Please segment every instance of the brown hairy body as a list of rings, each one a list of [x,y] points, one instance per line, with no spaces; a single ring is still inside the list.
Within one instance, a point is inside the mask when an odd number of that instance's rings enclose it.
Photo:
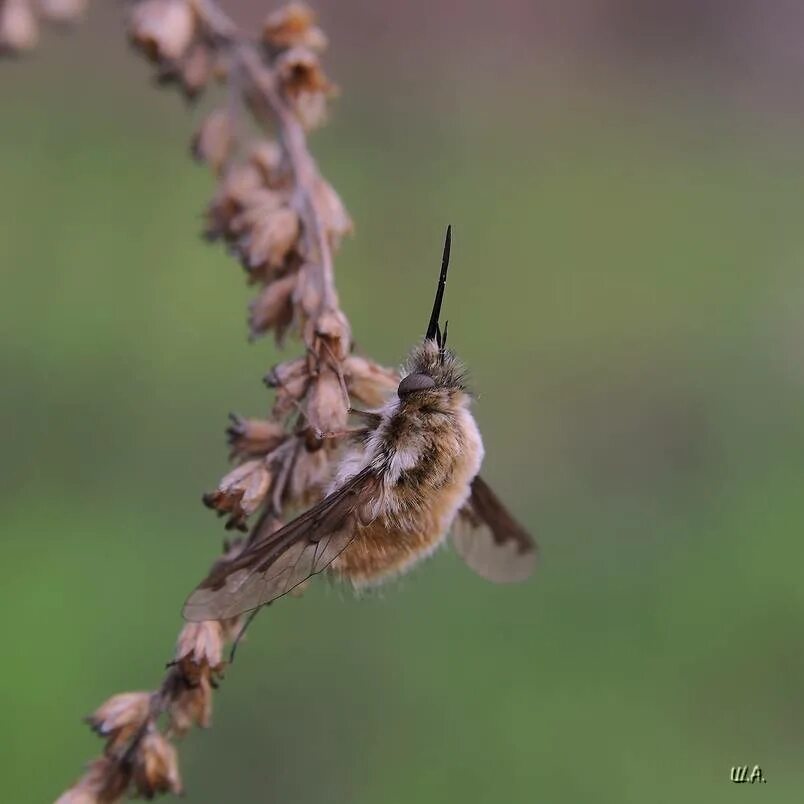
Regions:
[[[340,579],[349,581],[356,588],[371,586],[404,572],[429,555],[441,544],[457,512],[467,500],[471,481],[479,470],[483,454],[482,441],[472,416],[468,411],[468,395],[461,389],[453,388],[448,391],[435,389],[423,398],[391,401],[380,414],[381,420],[375,431],[364,437],[354,457],[345,459],[344,464],[364,463],[368,451],[381,470],[380,516],[368,525],[358,525],[355,538],[331,565],[331,572]],[[340,472],[335,485],[340,485],[345,478]]]

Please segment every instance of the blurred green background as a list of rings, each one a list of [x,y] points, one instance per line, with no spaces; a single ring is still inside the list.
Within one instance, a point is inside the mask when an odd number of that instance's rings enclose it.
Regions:
[[[340,294],[361,349],[390,365],[399,361],[424,326],[445,223],[455,225],[453,274],[446,303],[451,339],[470,368],[488,453],[485,474],[540,541],[543,561],[533,582],[521,587],[488,586],[445,550],[412,576],[363,601],[323,584],[260,615],[218,694],[212,730],[191,733],[180,749],[188,801],[376,804],[521,802],[641,804],[652,802],[800,801],[804,782],[804,493],[804,317],[804,155],[801,118],[770,72],[734,81],[729,58],[682,25],[672,57],[608,32],[594,55],[570,35],[541,50],[545,28],[516,1],[501,8],[417,2],[408,10],[332,1],[320,5],[333,44],[329,64],[344,93],[312,147],[358,224],[336,261]],[[179,606],[219,548],[221,525],[199,502],[227,467],[223,431],[228,410],[256,416],[270,404],[260,376],[280,357],[270,341],[246,344],[245,305],[250,294],[234,261],[196,236],[213,181],[186,157],[186,141],[202,112],[148,86],[148,69],[125,50],[114,8],[96,7],[88,24],[68,37],[48,36],[31,60],[0,64],[0,412],[1,608],[5,615],[6,655],[0,688],[2,799],[15,804],[53,800],[101,746],[79,719],[116,691],[154,687],[180,627]],[[760,764],[768,783],[748,792],[728,780],[732,764]],[[257,19],[264,7],[240,5]]]

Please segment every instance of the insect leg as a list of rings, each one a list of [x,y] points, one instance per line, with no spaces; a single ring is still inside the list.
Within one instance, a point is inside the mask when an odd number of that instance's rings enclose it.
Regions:
[[[272,601],[262,606],[257,608],[250,612],[245,622],[238,633],[232,645],[229,656],[229,664],[233,664],[237,648],[241,640],[245,635],[247,629],[260,611],[264,608],[271,604]]]

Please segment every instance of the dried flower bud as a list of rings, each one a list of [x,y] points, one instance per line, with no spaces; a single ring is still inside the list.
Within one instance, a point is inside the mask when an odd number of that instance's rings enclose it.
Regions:
[[[293,2],[268,15],[263,25],[263,40],[267,45],[279,49],[302,45],[317,50],[323,50],[326,46],[326,38],[322,30],[315,26],[315,13],[306,5],[299,2]]]
[[[337,374],[330,367],[322,367],[320,374],[315,379],[309,392],[306,410],[307,417],[310,425],[321,433],[337,432],[343,430],[346,424],[347,416],[347,402],[344,396],[344,392]]]
[[[273,188],[282,187],[287,183],[288,171],[282,149],[276,142],[264,140],[255,144],[251,149],[249,155],[249,161],[259,169],[267,186]]]
[[[226,429],[228,441],[232,448],[232,456],[245,456],[265,455],[275,449],[287,438],[287,434],[283,426],[275,421],[260,419],[247,419],[231,413],[230,418],[232,424]]]
[[[299,359],[278,365],[265,378],[266,383],[269,387],[276,388],[277,392],[272,409],[272,417],[279,421],[293,411],[299,409],[299,402],[305,395],[311,381],[308,363],[306,358]]]
[[[317,188],[318,198],[328,231],[336,247],[343,236],[353,231],[353,223],[344,206],[339,196],[330,183],[322,178],[318,183]]]
[[[180,70],[181,81],[186,96],[191,99],[197,96],[206,86],[212,77],[213,67],[213,59],[208,46],[202,42],[198,42],[192,45],[182,62]]]
[[[67,23],[72,21],[83,14],[86,9],[87,4],[87,0],[38,0],[37,7],[39,12],[42,17],[53,22],[62,23]]]
[[[281,420],[294,410],[298,410],[300,400],[304,397],[312,379],[307,374],[301,377],[290,381],[277,389],[277,394],[272,407],[272,416],[278,420]]]
[[[191,684],[181,683],[172,693],[168,713],[170,723],[169,736],[182,736],[194,726],[205,728],[210,725],[212,713],[212,691],[213,687],[209,670],[199,675],[198,680]]]
[[[33,11],[27,0],[7,0],[0,4],[0,52],[7,50],[11,52],[29,50],[36,46],[39,34],[37,21]]]
[[[310,131],[320,127],[327,119],[327,98],[323,93],[317,92],[308,92],[304,91],[297,94],[292,101],[296,114],[305,130]],[[332,94],[334,88],[329,92]]]
[[[276,211],[287,209],[287,199],[284,193],[274,191],[261,184],[256,188],[242,193],[239,200],[243,210],[233,218],[230,228],[232,235],[238,235],[249,234],[254,230],[262,226],[268,218]]]
[[[296,282],[296,277],[293,273],[272,282],[265,287],[257,298],[252,301],[249,306],[249,324],[252,338],[271,329],[276,329],[278,340],[282,336],[292,320],[293,312],[292,295]]]
[[[305,377],[308,373],[308,363],[306,358],[302,357],[290,361],[286,361],[276,365],[271,370],[263,379],[268,387],[275,388],[282,386],[292,381]]]
[[[118,801],[124,796],[130,781],[129,767],[109,756],[103,756],[92,761],[87,767],[87,771],[75,785],[63,793],[54,804],[111,804]]]
[[[343,364],[343,373],[350,394],[368,406],[373,408],[380,407],[397,388],[400,380],[398,373],[383,367],[358,355],[348,355]]]
[[[155,794],[169,792],[179,795],[182,791],[176,748],[158,731],[154,728],[141,740],[134,758],[133,780],[138,792],[146,798],[152,798]]]
[[[231,117],[226,109],[216,109],[205,118],[193,140],[192,147],[192,152],[195,158],[208,164],[216,173],[220,173],[231,155],[235,140],[234,129]]]
[[[233,222],[241,211],[247,198],[261,188],[262,180],[259,170],[252,164],[234,166],[228,170],[220,182],[214,197],[207,210],[207,224],[205,232],[210,239],[230,234]]]
[[[321,53],[327,48],[328,40],[324,31],[319,26],[313,26],[307,30],[304,36],[299,39],[298,44],[316,52]]]
[[[331,91],[333,87],[323,70],[318,56],[308,48],[296,46],[286,51],[277,57],[275,64],[280,83],[287,94],[293,96],[303,92],[325,94]]]
[[[287,206],[276,208],[272,211],[268,210],[269,204],[267,198],[263,198],[259,206],[251,207],[234,221],[233,225],[242,225],[248,221],[254,221],[243,247],[244,254],[249,268],[254,269],[264,266],[271,268],[281,268],[297,243],[300,230],[299,215]],[[277,195],[266,189],[261,195],[271,194],[275,199]],[[260,212],[263,216],[258,220],[254,220]]]
[[[222,624],[218,621],[204,621],[202,622],[189,622],[185,624],[178,638],[175,656],[176,661],[188,659],[196,665],[201,666],[205,665],[214,670],[221,668],[223,661],[223,648],[224,638]]]
[[[327,349],[323,350],[324,355],[332,354],[337,360],[342,361],[348,356],[351,350],[351,332],[348,320],[340,309],[326,309],[318,316],[314,323],[314,334],[326,343]]]
[[[231,514],[226,526],[245,529],[244,520],[256,510],[266,497],[270,487],[272,477],[263,460],[250,460],[240,465],[221,480],[215,492],[204,495],[203,501],[206,505],[222,514],[227,513]]]
[[[91,715],[86,718],[87,723],[99,735],[108,739],[107,746],[107,752],[114,753],[121,749],[127,748],[130,739],[145,723],[149,716],[152,694],[148,692],[130,692],[116,695],[110,698]]]
[[[195,35],[197,22],[194,11],[187,0],[144,0],[134,6],[129,19],[129,35],[133,42],[137,46],[152,60],[177,60],[186,52]]]

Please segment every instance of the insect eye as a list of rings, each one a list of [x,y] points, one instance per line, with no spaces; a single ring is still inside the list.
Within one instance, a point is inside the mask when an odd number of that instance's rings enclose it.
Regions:
[[[407,397],[410,393],[431,388],[435,386],[435,381],[428,374],[414,373],[403,378],[398,387],[398,396],[401,398]]]

